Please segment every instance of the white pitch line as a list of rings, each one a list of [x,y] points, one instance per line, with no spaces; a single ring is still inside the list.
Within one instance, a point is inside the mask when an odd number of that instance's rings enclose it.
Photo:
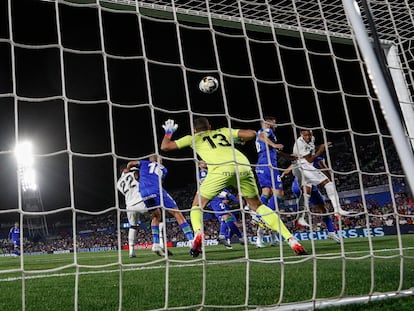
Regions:
[[[75,273],[77,272],[69,273],[65,273],[43,274],[23,277],[26,280],[57,277],[62,277],[73,276],[77,274],[80,275],[103,274],[106,273],[117,273],[121,272],[120,268],[113,270],[104,270],[83,272]],[[146,270],[161,269],[167,267],[164,265],[157,265],[159,266],[143,267],[127,268],[123,268],[122,271],[133,271]],[[203,263],[195,263],[193,264],[174,264],[170,265],[170,268],[194,267],[203,265]],[[22,277],[7,277],[9,278],[0,279],[0,282],[10,282],[19,281],[23,279]],[[400,250],[398,249],[387,249],[375,250],[375,253],[380,252],[394,252]],[[330,253],[328,254],[322,254],[317,257],[339,256],[342,253]],[[354,254],[367,253],[367,251],[355,251],[351,252],[347,252],[344,254]],[[218,261],[212,261],[205,264],[210,265],[222,264],[224,262]],[[257,261],[264,260],[262,261],[270,260],[274,260],[277,258],[265,258],[263,259],[249,259],[252,261]],[[410,250],[414,249],[412,246],[407,248],[403,248],[403,250]],[[55,258],[55,261],[60,261],[61,259]],[[106,257],[110,257],[109,255]]]
[[[80,275],[101,274],[106,273],[116,273],[121,272],[119,268],[115,270],[107,270],[93,271],[83,272],[75,273],[77,272],[69,273],[64,273],[44,274],[32,276],[27,276],[23,278],[26,280],[46,278],[57,277],[62,277],[73,276],[77,274]],[[167,266],[153,266],[151,267],[146,267],[126,268],[122,268],[122,272],[126,271],[150,270],[164,268]],[[19,281],[23,279],[22,277],[9,277],[4,279],[0,279],[0,282],[8,282]],[[180,267],[198,266],[203,265],[200,263],[198,264],[173,265],[170,265],[170,268],[175,267],[182,268]]]

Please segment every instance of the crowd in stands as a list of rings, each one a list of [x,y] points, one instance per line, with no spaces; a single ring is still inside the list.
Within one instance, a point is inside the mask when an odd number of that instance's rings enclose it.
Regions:
[[[385,226],[393,226],[397,224],[414,224],[414,204],[412,198],[405,193],[395,193],[396,210],[394,210],[392,202],[381,205],[373,199],[366,202],[367,214],[361,200],[341,204],[343,208],[355,212],[355,216],[343,218],[342,229],[363,228],[367,227],[368,220],[370,227]],[[78,219],[76,226],[77,230],[76,241],[78,249],[101,248],[116,249],[118,245],[118,228],[116,211],[104,215],[94,216],[84,216]],[[24,238],[24,249],[25,253],[36,252],[46,252],[73,250],[73,240],[72,223],[62,224],[46,237],[33,240],[29,238]],[[137,236],[137,244],[152,244],[151,230],[149,222],[150,218],[144,213],[143,215]],[[249,212],[244,212],[242,207],[235,205],[236,215],[239,220],[240,226],[242,226],[242,213],[244,213],[246,235],[251,237],[256,235],[257,225],[251,221],[251,216]],[[215,216],[206,212],[205,229],[205,239],[218,239],[219,224]],[[172,242],[185,241],[182,231],[175,221],[167,221],[167,240]],[[290,230],[294,232],[302,232],[307,230],[295,226],[294,221],[297,215],[289,208],[281,208],[282,218]],[[325,230],[321,215],[313,214],[312,222],[314,231]],[[6,253],[10,252],[10,242],[4,236],[4,230],[0,242],[0,252]],[[128,229],[121,229],[120,245],[126,245],[128,238]],[[120,223],[127,223],[126,213],[121,212]],[[182,198],[184,194],[181,190],[178,194]],[[177,194],[172,191],[173,196]],[[187,212],[183,213],[188,216]]]
[[[388,170],[392,177],[392,184],[403,183],[403,179],[397,176],[403,174],[398,155],[392,144],[384,143],[384,148],[382,149],[376,137],[371,137],[359,137],[355,144],[355,150],[349,144],[343,144],[342,149],[338,148],[332,156],[333,163],[332,167],[336,168],[336,172],[335,176],[336,186],[339,192],[355,189],[355,185],[359,185],[359,173],[355,173],[349,174],[349,172],[360,170],[362,173],[362,184],[364,188],[382,185],[389,183],[389,175],[385,172]],[[357,157],[358,163],[354,158]]]
[[[384,173],[387,167],[392,176],[392,184],[403,183],[403,179],[397,176],[403,174],[395,151],[386,146],[385,151],[388,163],[384,163],[380,150],[374,139],[369,138],[372,142],[363,141],[356,147],[360,170],[370,174],[346,173],[357,169],[354,154],[347,144],[342,145],[343,150],[331,155],[331,165],[335,168],[334,173],[336,186],[340,192],[357,188],[361,179],[364,188],[389,184],[389,176]],[[413,224],[414,216],[414,204],[412,198],[404,191],[395,194],[394,198],[396,207],[394,210],[392,201],[382,204],[372,200],[366,201],[366,209],[361,200],[354,200],[350,202],[342,202],[342,209],[356,213],[351,217],[344,217],[341,229],[366,228],[368,220],[370,227],[383,226],[392,226],[398,224]],[[101,247],[115,248],[119,245],[117,213],[113,211],[104,215],[94,216],[79,216],[76,225],[76,243],[78,249],[94,248]],[[69,222],[54,225],[49,232],[49,237],[24,238],[24,252],[49,252],[73,249],[73,225]],[[188,218],[192,200],[196,189],[195,185],[189,185],[181,189],[170,192],[183,212]],[[250,214],[244,211],[243,207],[236,204],[232,207],[238,210],[236,214],[240,224],[245,220],[245,236],[256,236],[256,225],[251,220]],[[152,244],[152,239],[149,221],[150,217],[144,214],[141,223],[137,236],[137,244]],[[282,218],[289,229],[294,232],[300,232],[306,229],[295,227],[295,221],[296,216],[291,207],[280,208]],[[214,239],[218,238],[219,225],[215,216],[209,213],[210,217],[205,222],[205,239]],[[182,231],[175,221],[167,222],[167,239],[172,242],[185,240]],[[10,243],[7,239],[7,233],[13,223],[1,225],[0,232],[0,253],[6,253],[10,251]],[[284,179],[285,193],[285,199],[291,201],[294,197],[290,189],[292,178],[291,175]],[[325,230],[321,216],[314,214],[312,219],[313,231]],[[121,229],[120,241],[121,245],[127,244],[128,229]],[[127,223],[126,212],[120,212],[121,223]]]

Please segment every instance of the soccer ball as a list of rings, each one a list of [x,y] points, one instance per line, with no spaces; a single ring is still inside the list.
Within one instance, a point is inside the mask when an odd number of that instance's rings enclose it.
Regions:
[[[210,76],[206,76],[200,81],[199,86],[200,91],[204,93],[210,94],[214,92],[218,89],[219,84],[218,80],[214,77]]]

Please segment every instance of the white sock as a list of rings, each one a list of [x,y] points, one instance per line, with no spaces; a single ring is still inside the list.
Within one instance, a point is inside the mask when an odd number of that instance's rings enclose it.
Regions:
[[[306,223],[305,216],[305,212],[308,211],[309,211],[309,206],[310,194],[304,193],[302,193],[301,198],[299,201],[298,208],[298,213],[296,219],[303,219]]]
[[[272,230],[270,235],[271,243],[272,244],[278,243],[278,235],[277,231],[274,231]]]
[[[303,195],[304,199],[304,207],[305,211],[309,211],[309,202],[311,195],[306,193]]]
[[[135,241],[137,230],[133,228],[129,228],[128,237],[129,249],[129,253],[132,254],[134,253],[134,249]]]
[[[336,214],[339,210],[339,199],[336,191],[332,182],[328,182],[324,187],[326,191],[327,195],[330,200],[332,205],[335,212]]]
[[[310,194],[305,193],[302,191],[298,201],[298,211],[305,211],[309,210],[309,204]]]
[[[263,242],[264,229],[260,227],[259,227],[257,231],[257,243],[262,244],[260,243],[264,243]]]
[[[165,223],[161,222],[159,224],[159,238],[161,247],[164,247],[163,230],[164,224]]]
[[[292,248],[297,244],[299,244],[296,239],[292,237],[293,238],[291,238],[287,241],[290,247]]]

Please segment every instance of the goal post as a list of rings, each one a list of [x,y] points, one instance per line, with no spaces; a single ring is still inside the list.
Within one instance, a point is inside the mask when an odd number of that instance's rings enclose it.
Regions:
[[[408,136],[411,141],[412,148],[414,147],[414,143],[413,139],[414,135],[414,112],[413,107],[410,100],[410,94],[407,82],[404,75],[401,62],[398,56],[398,49],[396,45],[391,45],[386,49],[386,53],[387,61],[390,67],[390,73],[394,82],[394,83],[399,100],[402,113],[404,119],[404,123],[408,132]]]
[[[413,132],[413,124],[410,122],[413,114],[412,109],[406,108],[404,103],[399,104],[404,114],[404,119],[401,120],[400,116],[396,110],[394,101],[391,94],[390,85],[387,85],[383,72],[380,67],[379,62],[372,48],[372,42],[369,38],[361,16],[360,10],[356,1],[352,0],[343,0],[343,3],[357,40],[375,90],[378,95],[381,106],[389,128],[398,152],[408,179],[412,193],[414,193],[414,164],[413,150],[409,143],[413,136],[406,137]],[[398,86],[396,91],[403,88],[406,83],[401,83],[401,78],[396,81]],[[400,91],[396,94],[403,96]],[[394,57],[394,63],[389,65],[394,65],[396,62]],[[406,125],[404,128],[402,124]]]

